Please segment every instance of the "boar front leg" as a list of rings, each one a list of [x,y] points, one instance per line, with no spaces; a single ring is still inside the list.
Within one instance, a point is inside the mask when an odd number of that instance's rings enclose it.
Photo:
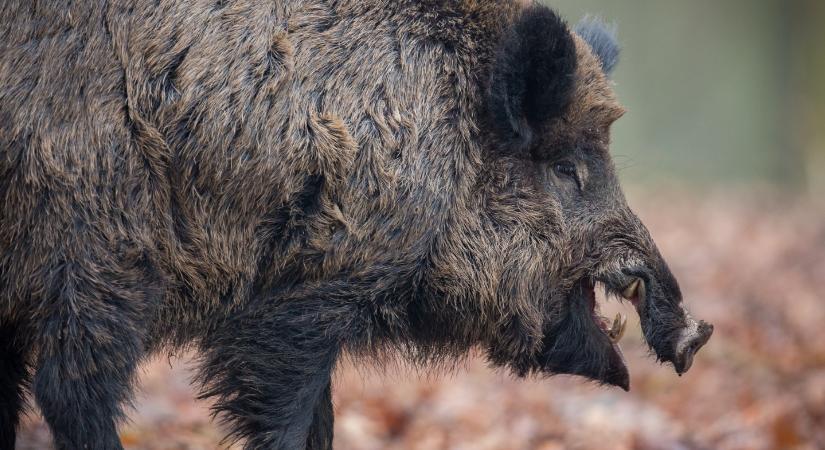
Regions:
[[[23,331],[13,324],[0,322],[0,449],[14,449],[15,435],[20,413],[24,405],[23,390],[27,375],[22,339]]]
[[[136,366],[144,355],[144,339],[145,321],[141,295],[129,295],[128,291],[102,293],[98,292],[83,292],[67,287],[57,296],[42,303],[43,318],[38,325],[37,336],[38,353],[32,385],[35,400],[51,430],[56,448],[63,450],[84,449],[114,450],[122,448],[117,431],[117,423],[124,417],[122,405],[130,399]]]
[[[308,434],[306,450],[328,450],[332,449],[334,418],[334,413],[332,401],[332,384],[330,379],[316,404],[311,427]]]
[[[246,310],[236,313],[202,342],[205,357],[200,380],[206,385],[203,396],[216,398],[216,408],[229,421],[231,436],[245,441],[245,449],[331,449],[333,423],[330,385],[332,372],[346,334],[354,330],[352,305],[345,302],[338,303],[311,295],[252,300]]]

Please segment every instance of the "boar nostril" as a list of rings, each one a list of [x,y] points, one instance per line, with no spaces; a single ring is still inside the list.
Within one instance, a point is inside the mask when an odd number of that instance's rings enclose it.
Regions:
[[[692,365],[694,357],[697,351],[708,342],[713,332],[713,326],[703,321],[699,321],[694,331],[693,327],[688,327],[683,337],[677,344],[677,350],[674,364],[676,371],[680,376],[689,370]]]

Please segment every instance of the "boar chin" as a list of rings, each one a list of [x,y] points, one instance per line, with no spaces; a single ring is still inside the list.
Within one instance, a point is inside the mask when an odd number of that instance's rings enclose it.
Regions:
[[[589,280],[580,280],[572,290],[568,298],[570,306],[567,310],[566,316],[560,318],[546,330],[539,362],[542,371],[554,374],[568,374],[586,377],[601,383],[617,386],[629,391],[629,373],[622,353],[605,320],[598,316],[593,282]]]

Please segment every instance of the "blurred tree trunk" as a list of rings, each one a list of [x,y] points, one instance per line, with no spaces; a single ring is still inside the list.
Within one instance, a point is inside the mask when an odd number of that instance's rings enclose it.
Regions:
[[[788,11],[786,27],[790,41],[787,49],[792,60],[790,68],[790,94],[787,100],[791,109],[789,130],[792,135],[794,147],[800,150],[806,178],[804,185],[814,198],[825,201],[825,136],[825,44],[825,3],[821,0],[793,0],[784,4]]]

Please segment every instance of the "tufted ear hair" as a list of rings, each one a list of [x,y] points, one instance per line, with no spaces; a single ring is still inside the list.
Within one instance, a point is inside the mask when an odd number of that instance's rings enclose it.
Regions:
[[[495,131],[506,142],[524,148],[529,145],[535,131],[548,121],[564,114],[571,100],[574,88],[577,60],[575,44],[569,29],[556,13],[545,7],[536,5],[526,8],[502,38],[492,66],[489,87],[489,106]]]
[[[600,19],[591,17],[585,17],[576,25],[574,30],[582,39],[588,43],[594,53],[600,60],[604,73],[609,76],[619,61],[620,49],[617,39],[617,30],[615,25],[608,25]]]

